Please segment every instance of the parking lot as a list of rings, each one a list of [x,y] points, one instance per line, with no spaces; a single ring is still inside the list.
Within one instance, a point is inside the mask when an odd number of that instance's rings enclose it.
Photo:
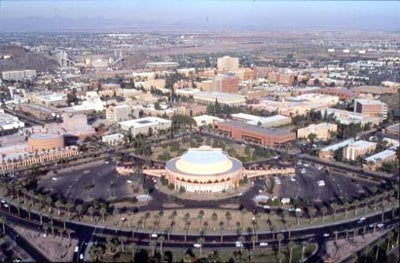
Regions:
[[[292,177],[280,177],[280,197],[299,198],[304,200],[328,202],[326,203],[334,202],[340,199],[347,198],[350,200],[354,198],[368,193],[367,189],[373,186],[375,184],[365,181],[357,180],[338,173],[326,173],[323,167],[310,165],[311,164],[296,164],[296,175]]]
[[[42,178],[38,183],[38,190],[50,193],[50,195],[58,193],[70,199],[80,199],[85,201],[89,201],[95,199],[102,199],[107,200],[128,198],[133,196],[132,185],[127,181],[132,178],[119,175],[115,169],[117,164],[110,162],[99,161],[63,170],[55,174],[49,174]]]

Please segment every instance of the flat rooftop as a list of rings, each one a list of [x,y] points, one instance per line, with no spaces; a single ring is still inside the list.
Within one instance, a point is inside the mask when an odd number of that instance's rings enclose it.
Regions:
[[[225,121],[220,123],[221,124],[232,128],[237,129],[254,132],[254,133],[263,134],[273,135],[277,136],[288,135],[292,132],[288,129],[272,128],[266,128],[257,126],[250,124],[237,121]]]
[[[202,91],[200,92],[196,92],[198,93],[194,94],[194,98],[199,98],[199,97],[215,99],[244,99],[244,96],[236,94],[227,93],[221,92],[206,92]]]
[[[119,124],[123,126],[127,126],[135,128],[143,127],[147,126],[154,125],[161,123],[165,123],[165,124],[169,123],[173,123],[169,120],[168,120],[156,117],[148,117],[144,118],[119,122]]]
[[[340,148],[345,147],[349,145],[354,142],[354,139],[350,139],[346,140],[342,142],[328,146],[320,150],[323,151],[334,151]]]
[[[378,161],[379,160],[385,160],[385,159],[394,155],[396,155],[396,153],[395,151],[391,149],[387,149],[387,150],[382,151],[365,159],[365,161],[370,162],[374,162],[374,163]]]

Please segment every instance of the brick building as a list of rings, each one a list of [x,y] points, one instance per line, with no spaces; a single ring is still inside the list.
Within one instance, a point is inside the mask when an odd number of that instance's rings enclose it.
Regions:
[[[245,123],[237,121],[226,121],[217,124],[217,126],[219,133],[227,136],[234,139],[238,140],[242,140],[246,142],[255,144],[263,146],[272,146],[286,143],[292,141],[296,139],[296,134],[287,129],[280,129],[266,128],[260,127]]]

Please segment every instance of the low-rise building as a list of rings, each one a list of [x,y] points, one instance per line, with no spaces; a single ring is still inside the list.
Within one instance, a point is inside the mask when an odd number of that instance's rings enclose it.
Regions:
[[[393,149],[387,149],[385,150],[380,152],[369,157],[365,159],[366,163],[363,165],[364,169],[369,169],[367,170],[375,171],[381,167],[384,162],[395,161],[397,158],[396,151]]]
[[[114,133],[116,134],[111,134],[102,136],[102,142],[113,146],[119,145],[123,143],[124,142],[124,138],[123,134],[119,133]]]
[[[375,150],[377,143],[361,140],[358,141],[354,142],[346,146],[343,151],[343,155],[344,159],[355,161],[358,157],[361,157]]]
[[[239,82],[239,78],[234,74],[228,73],[230,74],[222,74],[218,75],[214,78],[213,85],[213,91],[230,93],[234,93],[238,92]]]
[[[133,137],[134,137],[139,134],[148,135],[154,134],[157,133],[162,130],[166,131],[171,128],[172,122],[169,120],[164,119],[156,117],[145,117],[147,118],[142,118],[138,119],[125,121],[123,122],[119,122],[121,129],[130,132]]]
[[[233,120],[236,120],[241,122],[245,122],[252,125],[260,126],[268,128],[272,127],[276,127],[286,125],[291,123],[291,119],[292,118],[281,115],[276,115],[268,117],[262,117],[254,115],[242,113],[239,113],[235,114],[231,114]]]
[[[213,127],[218,123],[224,121],[223,119],[214,116],[206,115],[199,115],[201,116],[196,116],[192,118],[195,120],[197,127],[206,126],[210,125]]]
[[[219,92],[198,92],[193,95],[194,100],[200,103],[211,104],[217,102],[222,105],[235,106],[240,106],[245,104],[246,102],[245,97],[241,95]]]
[[[56,114],[57,114],[58,110],[52,107],[48,106],[31,103],[27,104],[19,104],[18,107],[19,110],[32,116],[37,119],[42,120],[48,120],[53,119]]]
[[[342,124],[349,125],[347,124],[354,123],[359,123],[362,125],[364,125],[368,123],[375,124],[379,124],[381,120],[381,118],[377,117],[364,116],[363,114],[357,112],[353,112],[345,110],[333,108],[327,108],[326,110],[322,111],[322,115],[324,116],[326,111],[326,115],[330,115],[332,114],[336,119],[338,121]]]
[[[64,147],[64,139],[63,135],[52,134],[48,133],[37,133],[35,134],[31,134],[28,139],[28,151],[31,152],[40,152],[52,150],[58,150]]]
[[[389,126],[385,129],[385,133],[389,136],[399,139],[400,137],[400,123],[399,123]]]
[[[327,146],[319,151],[319,158],[326,160],[333,160],[334,158],[334,152],[349,145],[354,142],[354,139],[347,139],[349,140],[342,141],[342,142]]]
[[[19,70],[17,71],[3,71],[2,74],[2,79],[5,80],[10,80],[21,81],[29,79],[32,79],[36,77],[36,70]]]
[[[377,117],[382,119],[383,120],[387,118],[387,113],[388,109],[386,104],[378,100],[360,99],[356,99],[354,102],[354,111],[358,113],[360,113],[364,116],[371,117]]]
[[[318,124],[312,124],[304,128],[298,129],[297,133],[297,137],[300,138],[309,138],[307,137],[311,134],[315,134],[316,135],[316,139],[322,140],[326,140],[330,139],[332,132],[337,132],[337,126],[336,124],[326,123],[322,123]]]
[[[17,131],[19,129],[24,127],[26,125],[17,118],[19,117],[16,117],[10,114],[5,113],[4,110],[0,109],[0,136],[8,133],[13,131]]]
[[[296,139],[296,134],[292,132],[288,129],[266,128],[253,125],[237,121],[224,121],[217,124],[220,135],[221,134],[237,140],[243,140],[241,141],[264,146],[272,146],[286,143],[292,141]]]

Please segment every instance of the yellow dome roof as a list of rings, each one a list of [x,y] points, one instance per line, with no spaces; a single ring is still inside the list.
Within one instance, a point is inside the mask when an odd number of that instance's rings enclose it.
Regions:
[[[191,148],[176,161],[176,169],[182,172],[189,174],[201,175],[218,174],[226,172],[230,170],[233,166],[232,160],[219,148],[212,148],[209,146],[203,146],[199,148]]]

